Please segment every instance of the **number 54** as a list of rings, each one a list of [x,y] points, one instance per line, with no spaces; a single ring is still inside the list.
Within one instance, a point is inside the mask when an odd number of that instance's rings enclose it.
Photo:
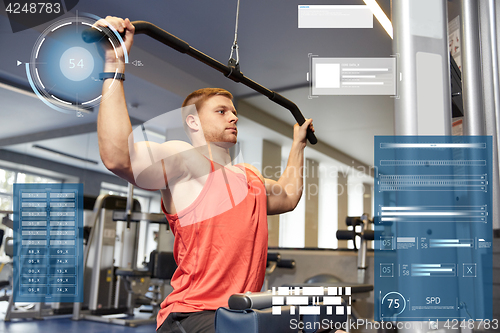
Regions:
[[[69,68],[71,69],[76,67],[77,66],[82,68],[84,67],[83,60],[84,59],[80,59],[76,65],[75,63],[75,59],[69,59],[70,66]]]

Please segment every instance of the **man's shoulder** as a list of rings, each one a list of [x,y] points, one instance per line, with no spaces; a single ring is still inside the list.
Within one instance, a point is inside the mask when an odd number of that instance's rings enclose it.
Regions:
[[[265,183],[265,182],[264,178],[259,170],[254,166],[250,164],[246,163],[242,163],[238,164],[253,172],[261,180],[264,185]]]
[[[202,154],[191,144],[187,142],[178,140],[171,140],[163,143],[159,146],[159,148],[165,156],[171,156],[176,158],[180,161],[189,162],[193,162],[193,160],[204,160]]]
[[[155,162],[159,162],[162,161],[162,165],[165,170],[166,176],[172,180],[179,179],[184,179],[192,177],[197,178],[209,173],[210,169],[210,162],[198,149],[188,142],[177,140],[170,140],[160,144],[156,143],[150,143],[145,147],[149,155],[151,155]]]
[[[174,149],[180,152],[181,151],[187,151],[195,148],[189,143],[184,141],[178,140],[171,140],[163,143],[162,146],[172,149]]]

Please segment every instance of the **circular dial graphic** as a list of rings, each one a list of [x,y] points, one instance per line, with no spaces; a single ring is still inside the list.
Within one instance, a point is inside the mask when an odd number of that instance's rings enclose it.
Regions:
[[[394,317],[399,315],[405,310],[406,306],[406,301],[403,295],[398,292],[389,292],[382,298],[381,305],[381,314],[383,318],[390,317]]]
[[[117,54],[116,49],[121,47],[124,51],[123,62],[128,63],[128,56],[121,37],[114,28],[93,27],[94,23],[101,18],[90,14],[80,15],[60,20],[50,26],[43,32],[34,45],[30,60],[26,67],[28,79],[33,90],[44,103],[58,111],[66,113],[77,113],[91,110],[101,102],[107,96],[102,96],[102,82],[99,78],[99,74],[103,71],[103,58],[99,55],[100,49],[99,43],[110,43]],[[101,31],[102,37],[98,43],[86,43],[82,38],[82,32],[89,29],[95,29]]]

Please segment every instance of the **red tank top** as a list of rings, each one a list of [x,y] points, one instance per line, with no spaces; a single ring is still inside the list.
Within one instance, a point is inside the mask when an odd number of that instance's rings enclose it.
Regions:
[[[220,307],[228,306],[228,299],[233,293],[256,292],[260,291],[264,280],[267,257],[268,236],[267,215],[267,200],[265,187],[259,177],[249,169],[238,166],[245,171],[246,176],[221,167],[215,170],[212,161],[212,170],[200,194],[191,205],[174,215],[166,213],[162,201],[162,209],[166,216],[175,237],[174,246],[174,257],[178,266],[171,280],[173,291],[162,303],[157,318],[157,327],[159,327],[171,312],[195,312],[205,310],[215,310]]]

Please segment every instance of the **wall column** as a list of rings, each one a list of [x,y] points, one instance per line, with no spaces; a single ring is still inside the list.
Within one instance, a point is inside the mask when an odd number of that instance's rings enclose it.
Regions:
[[[394,29],[393,52],[398,58],[398,95],[395,101],[395,135],[451,135],[451,96],[447,26],[447,0],[397,0],[392,2],[392,20]]]
[[[305,182],[305,187],[303,193],[305,197],[305,248],[314,248],[318,247],[318,208],[319,180],[318,169],[319,163],[314,160],[306,158],[305,163],[306,173]]]
[[[281,147],[267,140],[263,140],[262,159],[262,174],[264,178],[272,179],[277,181],[281,174]],[[279,234],[280,220],[279,215],[273,215],[267,217],[268,225],[268,246],[273,247],[279,247]]]
[[[462,12],[461,14],[463,35],[462,40],[462,83],[464,114],[464,135],[485,135],[485,130],[483,104],[483,96],[481,68],[480,41],[479,24],[478,20],[479,4],[477,0],[462,0],[461,4]]]
[[[482,77],[483,82],[484,112],[486,135],[492,135],[492,140],[493,158],[492,162],[493,180],[492,189],[493,207],[500,207],[500,182],[499,157],[498,132],[500,125],[498,120],[500,119],[500,89],[498,53],[498,46],[496,33],[497,29],[497,18],[495,4],[495,0],[481,0],[479,4],[479,15],[481,43],[481,54],[483,74]],[[493,209],[493,229],[500,229],[500,215],[498,209]]]
[[[373,218],[372,213],[372,185],[368,183],[363,183],[364,190],[363,197],[363,213],[368,214],[369,219]]]
[[[345,222],[348,212],[348,179],[347,175],[342,172],[338,172],[338,177],[337,187],[338,191],[338,230],[347,230],[347,226],[346,226]],[[348,241],[344,240],[338,240],[338,248],[348,248]]]
[[[337,248],[336,232],[338,223],[337,218],[338,218],[337,209],[338,202],[337,201],[337,180],[336,169],[324,163],[320,163],[319,170],[319,180],[318,215],[318,248],[330,248],[332,249]],[[335,174],[329,174],[335,170]]]

